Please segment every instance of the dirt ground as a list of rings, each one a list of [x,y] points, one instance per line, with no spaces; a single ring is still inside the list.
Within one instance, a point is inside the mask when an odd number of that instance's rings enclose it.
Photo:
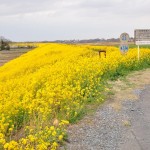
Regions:
[[[140,90],[144,89],[145,85],[150,85],[150,69],[145,69],[147,70],[143,70],[132,73],[129,75],[124,79],[115,81],[116,82],[110,82],[111,86],[112,84],[112,89],[111,89],[114,94],[112,97],[113,102],[112,103],[112,107],[113,107],[117,110],[121,109],[121,104],[124,99],[128,99],[137,100],[139,98],[137,94],[135,93],[133,93],[133,91],[135,88]]]
[[[32,49],[13,49],[9,50],[10,51],[6,50],[0,51],[0,66],[4,65],[6,63],[11,60],[16,58],[27,52],[31,50]]]

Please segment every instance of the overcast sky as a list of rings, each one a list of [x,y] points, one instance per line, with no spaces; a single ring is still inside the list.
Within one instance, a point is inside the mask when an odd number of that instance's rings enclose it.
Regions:
[[[10,39],[14,41],[25,41],[48,40],[59,40],[78,39],[101,38],[115,38],[119,37],[122,32],[127,32],[132,37],[134,33],[134,29],[145,29],[150,28],[150,0],[0,0],[0,35]]]

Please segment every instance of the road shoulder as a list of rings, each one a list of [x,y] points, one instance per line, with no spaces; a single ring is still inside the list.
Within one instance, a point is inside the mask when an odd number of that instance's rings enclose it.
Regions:
[[[144,70],[132,73],[122,80],[118,80],[110,83],[113,93],[108,101],[101,106],[97,110],[94,114],[84,117],[81,121],[76,124],[72,125],[68,128],[68,134],[69,134],[68,138],[69,142],[64,145],[61,149],[76,150],[81,150],[79,149],[86,150],[130,150],[128,149],[137,150],[145,150],[150,142],[150,135],[147,133],[150,133],[150,128],[147,126],[150,126],[149,113],[150,115],[149,108],[150,104],[148,100],[150,83],[150,69]]]

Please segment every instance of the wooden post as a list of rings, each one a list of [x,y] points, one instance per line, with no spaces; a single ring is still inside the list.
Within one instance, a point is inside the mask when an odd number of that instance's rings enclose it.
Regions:
[[[106,50],[99,50],[98,53],[99,51],[99,56],[101,59],[101,53],[104,53],[105,59],[106,57]]]
[[[140,48],[138,44],[138,62],[140,59]]]

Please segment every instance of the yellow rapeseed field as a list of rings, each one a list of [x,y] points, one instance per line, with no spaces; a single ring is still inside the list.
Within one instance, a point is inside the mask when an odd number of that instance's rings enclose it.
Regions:
[[[115,72],[116,69],[122,65],[130,68],[139,66],[147,60],[150,62],[150,49],[141,49],[141,53],[140,55],[141,59],[138,63],[137,56],[137,49],[132,49],[125,55],[121,55],[119,49],[115,47],[106,46],[74,45],[57,44],[49,44],[43,45],[0,67],[0,149],[13,150],[45,150],[49,149],[56,150],[66,137],[66,128],[70,121],[77,117],[79,115],[89,99],[94,99],[101,102],[102,98],[97,98],[97,95],[101,95],[99,88],[101,86],[101,81],[104,75],[108,72]],[[107,51],[107,58],[99,58],[97,50],[99,49],[103,49]]]
[[[28,43],[22,42],[16,42],[14,43],[10,43],[10,46],[13,47],[21,47],[19,48],[24,47],[41,47],[47,44],[43,43],[40,43],[36,42],[38,43],[26,42]]]

